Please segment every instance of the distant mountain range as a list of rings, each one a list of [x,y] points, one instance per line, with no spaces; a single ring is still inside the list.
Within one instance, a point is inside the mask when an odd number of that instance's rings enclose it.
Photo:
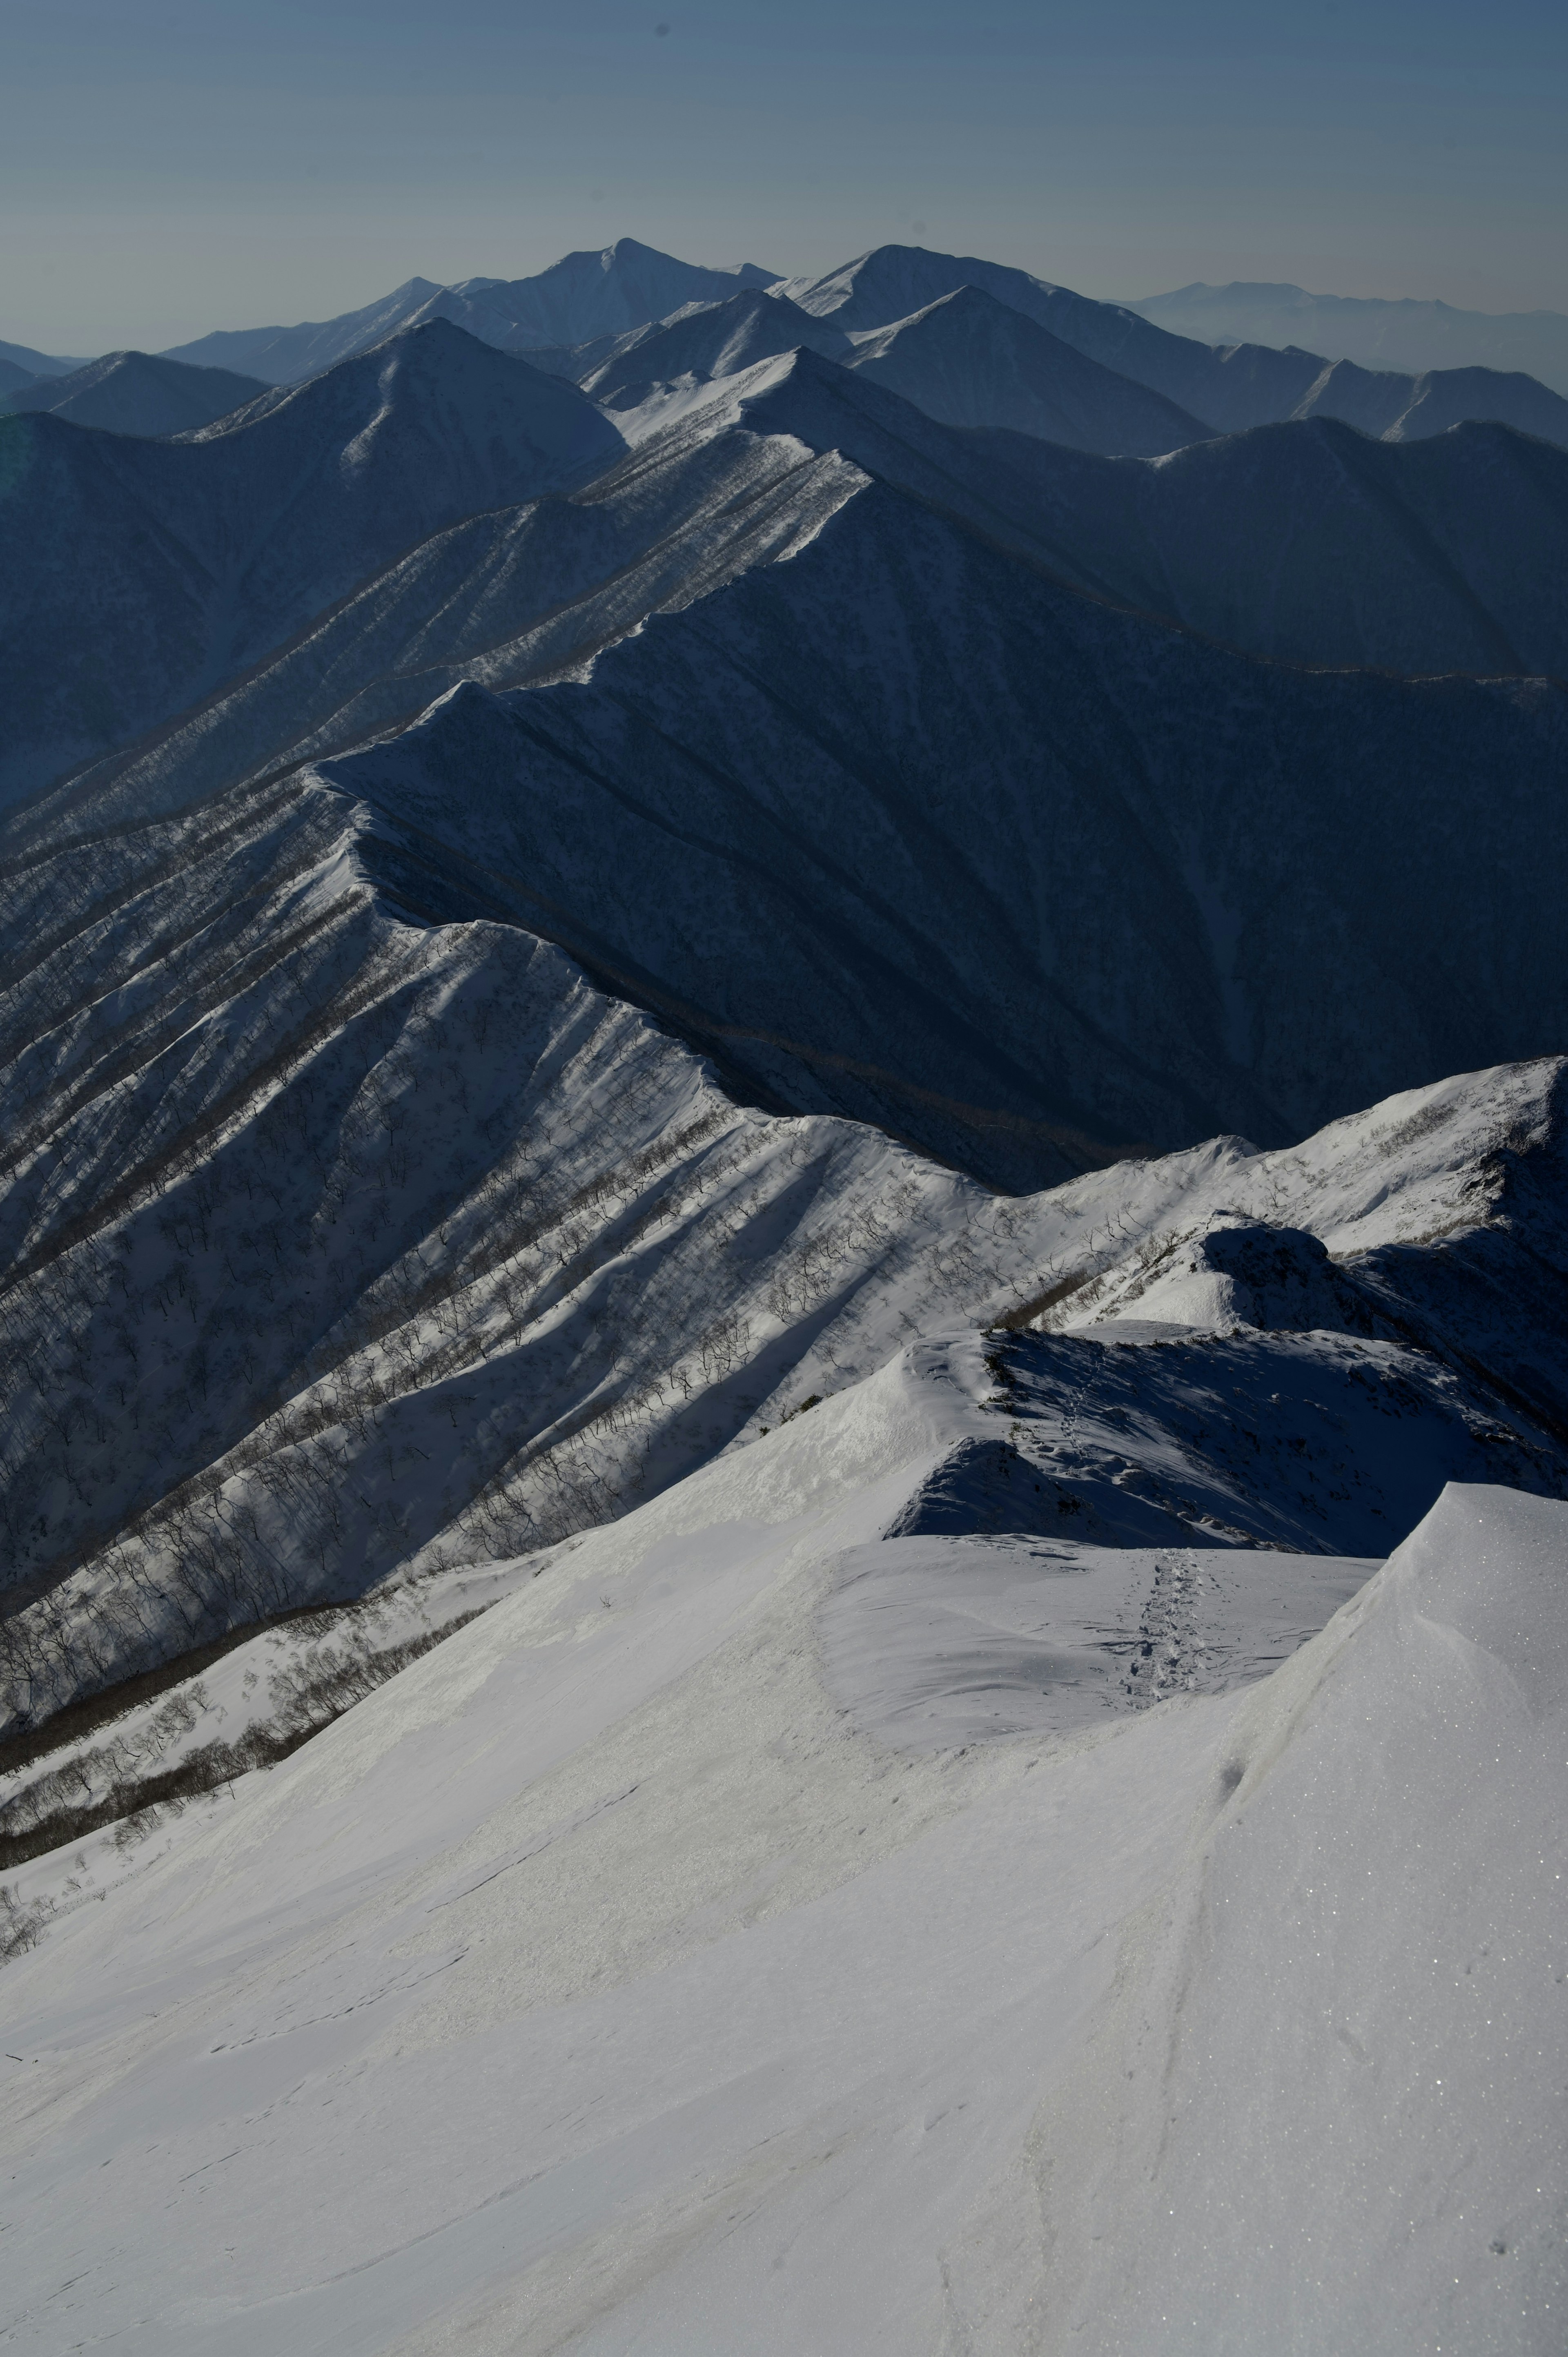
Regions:
[[[1440,301],[1391,300],[1311,294],[1291,284],[1233,282],[1219,287],[1199,283],[1130,303],[1127,307],[1170,331],[1214,344],[1242,342],[1305,346],[1330,358],[1352,360],[1369,368],[1412,371],[1476,367],[1529,372],[1561,394],[1568,395],[1568,315],[1544,309],[1509,314],[1490,314],[1457,308]]]
[[[205,426],[268,390],[260,380],[213,368],[196,368],[138,351],[113,352],[65,375],[35,379],[0,398],[0,413],[48,412],[73,423],[145,437],[165,436]]]
[[[165,357],[195,364],[236,367],[273,383],[295,382],[380,341],[399,327],[444,317],[502,350],[580,343],[660,318],[685,303],[723,299],[740,286],[766,286],[775,276],[748,264],[720,271],[689,264],[627,238],[603,251],[573,253],[542,273],[515,282],[477,277],[446,288],[416,276],[378,303],[325,323],[214,333],[169,350]]]
[[[27,379],[65,375],[88,364],[84,360],[50,356],[26,346],[0,341],[0,360],[7,368],[19,370]]]

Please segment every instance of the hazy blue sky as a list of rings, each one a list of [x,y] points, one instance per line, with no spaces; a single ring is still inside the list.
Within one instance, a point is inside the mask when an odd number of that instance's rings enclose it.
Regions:
[[[1101,296],[1139,296],[1197,279],[1280,278],[1334,292],[1441,296],[1475,308],[1568,307],[1568,12],[1544,0],[1305,0],[1290,9],[1233,0],[1104,0],[1096,7],[921,0],[0,0],[0,337],[67,352],[170,343],[212,328],[324,317],[365,302],[409,276],[519,275],[625,232],[695,260],[753,260],[783,271],[825,267],[886,239],[987,254]]]

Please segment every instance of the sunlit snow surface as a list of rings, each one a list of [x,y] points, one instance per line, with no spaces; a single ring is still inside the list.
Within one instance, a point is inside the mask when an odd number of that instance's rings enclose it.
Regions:
[[[1520,2351],[1560,2348],[1563,1926],[1560,1880],[1568,1506],[1452,1486],[1412,1538],[1298,1652],[1254,1682],[1373,1568],[1328,1558],[883,1535],[988,1410],[980,1345],[925,1346],[576,1545],[517,1567],[511,1594],[282,1766],[188,1811],[110,1869],[5,1977],[10,2345],[167,2352],[585,2351]],[[1126,1691],[1162,1572],[1197,1583],[1156,1707]]]

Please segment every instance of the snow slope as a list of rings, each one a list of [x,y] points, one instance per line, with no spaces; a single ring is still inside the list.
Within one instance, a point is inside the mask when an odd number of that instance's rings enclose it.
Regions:
[[[1405,370],[1418,374],[1433,368],[1523,371],[1559,393],[1568,395],[1568,317],[1547,310],[1497,315],[1466,310],[1439,301],[1393,300],[1313,294],[1291,285],[1235,282],[1224,286],[1193,285],[1125,306],[1173,332],[1217,345],[1251,341],[1277,346],[1302,345],[1333,358],[1351,360],[1364,368]]]
[[[1052,1653],[1066,1723],[994,1724],[994,1547],[955,1558],[941,1641],[875,1649],[869,1689],[841,1621],[877,1553],[907,1563],[913,1542],[877,1534],[952,1409],[930,1381],[894,1367],[561,1555],[519,1567],[514,1591],[295,1755],[82,1866],[38,1950],[6,1971],[7,2330],[18,2349],[113,2339],[128,2351],[499,2352],[1015,2350],[1550,2352],[1559,2345],[1563,1920],[1556,1855],[1566,1509],[1487,1487],[1452,1488],[1387,1567],[1261,1684],[1112,1702],[1086,1725],[1062,1651]],[[1013,1550],[1011,1620],[1069,1632],[1101,1566]],[[1222,1557],[1260,1631],[1277,1615],[1284,1558]],[[1366,1567],[1329,1564],[1313,1619]],[[945,1743],[912,1717],[938,1703]]]
[[[251,401],[266,389],[261,380],[217,368],[199,368],[138,352],[123,351],[109,354],[67,375],[40,379],[10,394],[3,406],[12,413],[46,410],[81,425],[145,436],[168,436],[205,426]]]
[[[584,358],[593,362],[575,377],[596,400],[614,409],[635,408],[660,385],[687,380],[698,384],[741,372],[759,362],[804,347],[830,359],[844,359],[854,349],[848,337],[821,323],[786,301],[750,288],[720,303],[694,304],[669,318],[615,338],[608,354],[599,360],[594,342],[580,348]]]
[[[1413,1520],[1443,1480],[1499,1468],[1523,1487],[1558,1486],[1564,1384],[1560,1069],[1541,1065],[1436,1091],[1303,1147],[1260,1157],[1236,1141],[1092,1174],[1064,1192],[1010,1204],[864,1127],[738,1105],[717,1072],[624,1002],[639,982],[599,961],[611,999],[528,927],[554,914],[539,865],[450,848],[420,815],[351,797],[318,770],[33,846],[6,877],[5,1287],[7,1712],[17,1724],[256,1619],[569,1535],[678,1479],[690,1463],[882,1365],[903,1335],[940,1317],[1118,1319],[1110,1338],[1023,1345],[1010,1437],[961,1478],[995,1528],[995,1486],[1019,1472],[1033,1384],[1064,1426],[1032,1513],[1072,1512],[1085,1535],[1370,1549]],[[1190,1283],[1180,1256],[1221,1210],[1286,1238],[1304,1227],[1368,1265],[1350,1294],[1206,1297],[1204,1319],[1326,1329],[1301,1364],[1292,1344],[1231,1350],[1223,1387],[1245,1394],[1266,1488],[1205,1437],[1226,1415],[1187,1360],[1126,1351],[1165,1287]],[[1348,1438],[1338,1407],[1297,1469],[1302,1386],[1321,1380],[1372,1420]],[[1081,1137],[1018,1121],[1010,1140],[1078,1168],[1096,1157]],[[1323,1505],[1348,1481],[1362,1501],[1349,1521]],[[1133,1457],[1126,1383],[1148,1394]]]

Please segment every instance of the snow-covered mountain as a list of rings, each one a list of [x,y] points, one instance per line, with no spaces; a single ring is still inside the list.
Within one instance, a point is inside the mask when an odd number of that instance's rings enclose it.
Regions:
[[[87,430],[44,414],[7,421],[15,561],[0,591],[5,623],[0,671],[10,724],[0,775],[11,797],[173,714],[254,661],[409,546],[473,513],[568,485],[606,464],[625,447],[607,417],[573,387],[438,322],[403,334],[299,388],[274,391],[196,434],[156,444]]]
[[[490,1036],[533,1065],[528,1133],[609,1156],[563,1255],[499,1192],[429,1249],[455,1257],[456,1284],[384,1329],[372,1378],[345,1365],[292,1445],[177,1503],[177,1557],[134,1532],[112,1566],[119,1609],[93,1624],[145,1634],[161,1610],[209,1628],[231,1613],[249,1569],[313,1523],[312,1452],[413,1517],[466,1453],[413,1445],[419,1349],[431,1391],[482,1429],[468,1394],[496,1386],[502,1318],[559,1405],[572,1352],[549,1339],[592,1293],[586,1336],[606,1358],[663,1340],[691,1471],[603,1527],[592,1481],[644,1448],[660,1410],[601,1383],[596,1415],[559,1415],[475,1528],[360,1615],[280,1622],[3,1760],[10,2330],[18,2347],[54,2348],[62,2331],[194,2352],[684,2344],[707,2319],[716,2345],[830,2356],[950,2345],[955,2321],[993,2346],[1420,2346],[1545,2355],[1557,2260],[1560,1904],[1551,1878],[1563,1643],[1564,1458],[1517,1394],[1478,1378],[1489,1302],[1494,1361],[1563,1398],[1561,1065],[1480,1076],[1402,1098],[1281,1157],[1234,1142],[1004,1208],[865,1134],[726,1109],[674,1048],[629,1028],[546,954]],[[243,1188],[169,1202],[195,1306],[236,1237]],[[747,1309],[673,1361],[674,1334],[656,1336],[700,1267],[738,1288]],[[403,926],[426,972],[458,950],[471,961],[449,1043],[505,928]],[[503,1502],[530,1475],[569,1535],[506,1555]],[[666,1236],[707,1229],[685,1278],[643,1305],[628,1279]],[[410,1170],[452,1112],[401,1087]],[[686,1114],[683,1163],[615,1158]],[[1009,1277],[1032,1266],[1042,1294],[977,1335]],[[722,1447],[725,1387],[745,1368],[751,1418]],[[529,1256],[561,1270],[530,1318]],[[351,1124],[365,1174],[397,1153]],[[322,1172],[339,1216],[365,1194]]]
[[[470,280],[441,291],[421,316],[442,316],[502,348],[526,351],[532,347],[576,346],[600,337],[618,335],[671,315],[690,304],[724,301],[740,288],[760,289],[775,283],[776,275],[749,264],[717,269],[691,264],[627,237],[603,250],[571,253],[543,272],[516,281]]]
[[[631,331],[602,354],[594,344],[560,357],[563,369],[598,401],[619,413],[659,402],[660,387],[696,385],[739,373],[759,362],[801,348],[839,361],[950,426],[1016,429],[1075,448],[1152,456],[1208,436],[1210,429],[1149,390],[1101,367],[992,297],[968,287],[886,328],[846,335],[780,296],[750,290],[720,305],[694,306],[668,321]]]
[[[779,289],[801,308],[849,332],[889,326],[963,286],[975,286],[1105,367],[1156,391],[1222,434],[1299,415],[1328,413],[1360,425],[1375,414],[1379,434],[1398,428],[1396,439],[1439,432],[1464,416],[1492,419],[1568,444],[1568,402],[1534,381],[1487,370],[1431,371],[1419,379],[1387,371],[1369,383],[1369,372],[1327,362],[1313,352],[1247,344],[1219,350],[1155,325],[1127,307],[1095,302],[1015,268],[912,248],[886,245],[815,280],[789,280]],[[1464,380],[1452,387],[1445,381],[1452,372]]]
[[[602,354],[596,340],[574,349],[572,374],[596,400],[614,409],[634,407],[661,386],[685,380],[702,383],[739,373],[759,362],[802,348],[833,360],[847,360],[855,350],[849,337],[823,325],[786,300],[751,287],[721,302],[693,305],[612,339]]]
[[[691,264],[625,237],[602,251],[571,253],[544,271],[515,281],[477,276],[446,287],[415,276],[376,303],[326,322],[249,330],[219,331],[167,351],[166,359],[240,369],[273,384],[296,383],[386,339],[401,327],[441,318],[495,347],[525,351],[533,346],[574,345],[659,320],[689,302],[724,300],[739,286],[758,287],[774,284],[773,274],[748,264],[719,270]]]
[[[381,341],[168,441],[27,413],[0,418],[6,779],[0,828],[0,2113],[6,2344],[180,2352],[914,2352],[1556,2353],[1563,2298],[1561,1699],[1568,1657],[1568,842],[1563,450],[1496,422],[1427,433],[1448,393],[1284,353],[1218,354],[1013,273],[930,287],[944,260],[894,249],[786,296],[624,244],[518,285],[431,290]],[[1208,368],[1210,384],[1303,413],[1225,436],[1090,341]]]
[[[1372,370],[1454,371],[1474,368],[1528,373],[1561,394],[1568,395],[1568,317],[1550,310],[1494,314],[1467,310],[1440,301],[1392,300],[1313,294],[1291,284],[1233,282],[1221,287],[1198,283],[1131,303],[1125,307],[1176,333],[1213,344],[1256,342],[1281,347],[1296,345]]]
[[[76,424],[138,436],[166,436],[208,425],[266,391],[262,380],[215,368],[199,368],[132,350],[108,354],[69,375],[34,380],[10,394],[0,405],[7,412],[47,411]]]
[[[415,276],[378,301],[325,322],[306,322],[295,326],[214,331],[186,344],[168,349],[161,357],[191,365],[240,371],[271,385],[296,382],[324,371],[341,361],[382,341],[411,320],[441,289],[435,283]]]
[[[86,772],[11,831],[26,857],[316,759],[325,779],[498,876],[517,914],[743,1071],[767,1102],[883,1123],[927,1150],[1016,1188],[1149,1144],[1172,1147],[1227,1129],[1278,1143],[1402,1083],[1552,1049],[1567,1015],[1554,940],[1567,852],[1559,791],[1566,710],[1560,684],[1273,669],[1061,585],[1096,511],[1092,479],[1071,512],[1061,484],[1089,461],[1058,452],[1044,483],[835,363],[800,352],[705,388],[571,498],[492,511],[421,544],[281,650],[143,744]],[[297,415],[333,468],[351,424],[355,364],[157,459],[220,458]],[[1217,503],[1201,468],[1189,493],[1122,509],[1116,592],[1131,600],[1189,510]],[[1412,623],[1445,652],[1473,608],[1428,591],[1386,556]],[[467,341],[487,387],[548,392],[608,425],[572,388]],[[412,410],[419,500],[435,490],[422,458],[434,394]],[[1434,575],[1444,559],[1441,484],[1427,490]],[[1115,462],[1133,483],[1161,483],[1174,463]],[[382,529],[400,473],[388,430]],[[1467,562],[1487,587],[1488,544],[1477,530]],[[1475,776],[1507,779],[1508,793],[1474,797]],[[1428,463],[1416,449],[1374,453],[1380,464]],[[1328,607],[1342,635],[1357,609]]]
[[[966,286],[888,328],[861,331],[848,363],[864,376],[898,393],[951,426],[1015,429],[1067,447],[1139,457],[1159,454],[1207,437],[1208,429],[1174,404],[1080,354],[1030,319],[977,288]]]

